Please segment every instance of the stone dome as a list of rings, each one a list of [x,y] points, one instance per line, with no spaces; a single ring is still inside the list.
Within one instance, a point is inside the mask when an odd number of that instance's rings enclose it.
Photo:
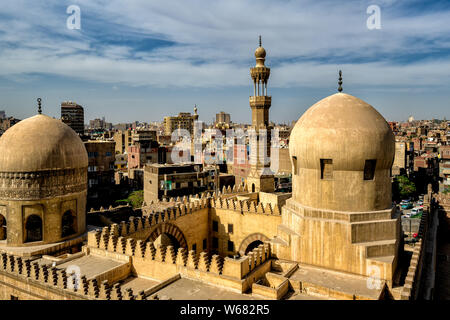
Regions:
[[[395,139],[389,125],[380,113],[370,105],[360,99],[345,93],[336,93],[319,101],[307,110],[297,122],[291,133],[289,146],[291,161],[293,168],[293,199],[309,206],[338,210],[367,210],[384,209],[390,205],[390,169],[393,162],[395,150]],[[326,165],[331,163],[332,177],[327,183],[321,176]],[[371,164],[375,164],[373,179],[365,179],[365,171]]]
[[[50,170],[87,168],[88,164],[88,159],[85,147],[79,136],[68,126],[61,121],[45,115],[37,115],[21,121],[6,131],[0,138],[0,172],[34,172]]]

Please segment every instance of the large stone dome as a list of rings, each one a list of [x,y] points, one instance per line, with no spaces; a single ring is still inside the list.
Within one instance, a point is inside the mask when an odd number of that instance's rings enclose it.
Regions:
[[[388,124],[381,114],[370,105],[358,98],[344,93],[336,93],[318,102],[308,109],[297,122],[291,133],[289,146],[291,159],[293,167],[293,199],[305,205],[319,208],[348,211],[381,210],[391,205],[390,182],[390,176],[389,172],[393,162],[395,149],[394,136]],[[371,179],[367,179],[366,174],[368,165],[374,165]],[[330,171],[331,176],[324,175],[323,170],[327,165]]]
[[[6,131],[0,139],[0,172],[33,172],[63,169],[74,169],[87,168],[88,164],[88,159],[85,147],[79,136],[68,126],[59,120],[54,119],[45,115],[37,115],[21,121]]]

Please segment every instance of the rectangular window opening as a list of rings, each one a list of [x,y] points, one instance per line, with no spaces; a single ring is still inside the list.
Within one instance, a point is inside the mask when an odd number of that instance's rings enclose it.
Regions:
[[[374,178],[375,171],[376,165],[376,160],[372,159],[370,160],[365,160],[364,173],[364,180],[373,180]]]
[[[333,174],[332,159],[320,159],[321,173],[321,179],[327,180],[331,180],[333,178]]]
[[[292,158],[293,174],[296,175],[298,174],[297,167],[297,158],[298,157],[294,156]]]
[[[234,252],[234,243],[232,241],[228,241],[228,251],[230,252]]]

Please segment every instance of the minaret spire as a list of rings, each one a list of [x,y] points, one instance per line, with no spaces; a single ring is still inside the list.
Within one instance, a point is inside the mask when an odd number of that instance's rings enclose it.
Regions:
[[[37,98],[38,106],[38,114],[42,114],[41,102],[42,100],[41,98]]]
[[[338,91],[341,92],[342,92],[343,88],[342,87],[342,82],[343,84],[342,79],[342,72],[343,71],[339,70],[339,78],[338,85],[339,83]]]
[[[261,35],[259,35],[259,47],[263,46],[262,45]]]

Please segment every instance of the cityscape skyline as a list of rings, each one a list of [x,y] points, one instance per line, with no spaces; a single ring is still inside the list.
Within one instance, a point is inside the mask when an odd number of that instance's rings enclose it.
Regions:
[[[81,30],[71,30],[66,27],[67,9],[72,3],[68,1],[49,1],[44,5],[24,1],[13,5],[5,4],[0,17],[0,79],[1,109],[18,118],[26,118],[34,114],[36,97],[42,97],[44,113],[58,118],[60,102],[68,100],[75,101],[86,108],[86,119],[106,117],[109,122],[162,121],[165,115],[175,115],[179,112],[192,112],[194,105],[198,105],[199,119],[208,123],[220,110],[230,113],[234,122],[248,122],[251,116],[246,104],[253,87],[247,69],[253,65],[253,50],[259,34],[268,52],[267,64],[272,70],[269,93],[274,98],[270,118],[279,123],[296,121],[312,104],[337,91],[337,71],[342,69],[344,92],[360,97],[375,107],[389,121],[406,120],[411,114],[415,119],[450,118],[446,96],[450,82],[448,72],[450,61],[449,36],[450,26],[445,23],[450,7],[445,1],[403,3],[399,1],[365,1],[338,3],[330,1],[294,3],[290,2],[272,3],[263,1],[256,9],[249,1],[219,3],[202,9],[202,1],[193,2],[187,7],[176,1],[170,9],[162,2],[130,1],[125,9],[118,1],[110,1],[106,7],[100,2],[77,1],[81,14]],[[381,29],[369,30],[366,24],[370,4],[379,5],[381,13]],[[286,18],[271,20],[274,12]]]

